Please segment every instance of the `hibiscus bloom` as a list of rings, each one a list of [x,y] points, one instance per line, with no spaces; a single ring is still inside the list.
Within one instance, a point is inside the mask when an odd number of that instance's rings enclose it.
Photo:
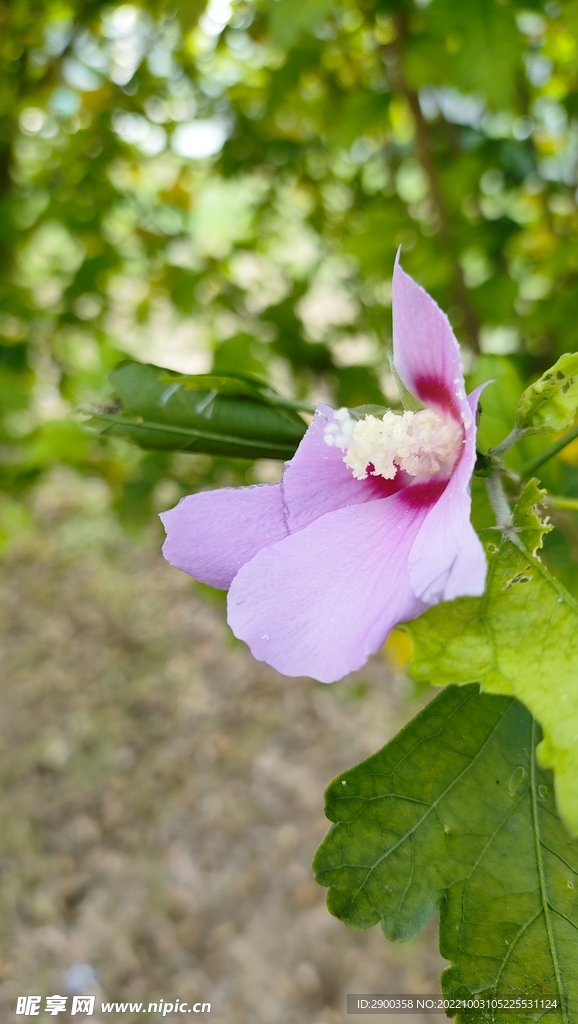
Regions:
[[[282,482],[203,492],[184,498],[177,507],[160,516],[168,533],[163,552],[168,561],[204,583],[228,590],[228,621],[235,635],[247,642],[254,656],[289,676],[306,675],[330,683],[361,667],[398,623],[415,618],[434,603],[464,595],[483,594],[487,565],[482,547],[470,523],[470,483],[475,460],[476,415],[479,389],[466,396],[458,344],[448,320],[431,297],[396,264],[393,280],[393,362],[403,386],[424,405],[421,411],[358,417],[320,405],[294,457],[285,466]]]

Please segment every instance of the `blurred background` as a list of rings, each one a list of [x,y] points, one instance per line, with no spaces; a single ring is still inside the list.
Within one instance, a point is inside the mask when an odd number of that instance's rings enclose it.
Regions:
[[[329,917],[310,875],[310,858],[323,832],[322,789],[334,774],[382,745],[426,697],[412,694],[403,678],[404,651],[380,653],[364,672],[331,688],[282,678],[253,660],[225,631],[223,603],[162,563],[156,513],[198,488],[279,478],[280,463],[148,451],[86,428],[86,414],[113,393],[106,376],[126,356],[182,372],[235,371],[264,376],[285,396],[340,405],[398,401],[388,362],[392,265],[400,244],[405,268],[433,294],[454,324],[471,383],[496,379],[484,396],[480,448],[496,443],[509,431],[520,390],[564,352],[578,348],[578,3],[574,0],[169,0],[133,3],[3,0],[0,9],[0,506],[3,708],[0,753],[3,828],[0,993],[9,1020],[17,994],[94,988],[108,999],[208,998],[218,1022],[341,1022],[345,991],[435,990],[440,967],[434,927],[408,946],[388,946],[377,932],[357,936]],[[555,494],[546,557],[567,586],[578,590],[578,447],[575,443],[544,469],[543,480]],[[476,516],[487,516],[480,491]]]

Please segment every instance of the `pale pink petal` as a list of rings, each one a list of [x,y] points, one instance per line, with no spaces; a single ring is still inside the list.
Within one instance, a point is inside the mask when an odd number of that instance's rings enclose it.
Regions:
[[[167,534],[162,554],[170,563],[188,573],[199,581],[221,589],[227,589],[239,569],[263,547],[280,540],[287,535],[281,484],[251,486],[202,492],[185,497],[176,507],[160,515]]]
[[[329,407],[321,404],[317,408],[315,416],[291,461],[286,464],[282,485],[289,529],[291,533],[301,529],[325,513],[350,505],[362,503],[384,497],[397,491],[401,485],[399,480],[387,481],[380,477],[368,477],[361,481],[355,479],[351,470],[343,464],[344,453],[340,448],[328,446],[324,438],[324,429],[334,420],[334,411]]]
[[[447,317],[426,291],[404,272],[396,260],[393,277],[392,296],[393,334],[393,359],[396,370],[406,388],[426,406],[433,407],[461,422],[468,412],[459,346]]]
[[[407,504],[402,493],[328,513],[305,528],[262,550],[239,571],[231,586],[228,603],[228,621],[236,636],[248,643],[254,656],[289,676],[308,675],[322,682],[332,682],[361,667],[370,655],[378,649],[396,623],[419,615],[426,607],[414,594],[409,583],[407,564],[410,548],[431,504],[417,500]],[[410,489],[418,493],[419,485]]]
[[[468,402],[472,424],[467,431],[463,454],[445,490],[422,524],[409,554],[409,577],[412,588],[417,597],[429,604],[465,595],[478,596],[484,592],[487,566],[483,548],[470,522],[471,503],[470,483],[476,457],[475,440],[475,419],[479,395],[485,384],[469,395]]]

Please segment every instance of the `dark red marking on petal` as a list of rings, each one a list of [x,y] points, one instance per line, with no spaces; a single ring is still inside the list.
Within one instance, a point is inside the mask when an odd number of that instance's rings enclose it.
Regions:
[[[445,490],[449,481],[449,477],[442,480],[433,480],[412,484],[404,488],[403,493],[403,498],[406,503],[412,507],[417,508],[436,504],[439,499]]]
[[[424,376],[416,379],[414,385],[417,397],[425,404],[440,408],[458,422],[462,421],[460,404],[456,395],[444,381],[438,378]]]

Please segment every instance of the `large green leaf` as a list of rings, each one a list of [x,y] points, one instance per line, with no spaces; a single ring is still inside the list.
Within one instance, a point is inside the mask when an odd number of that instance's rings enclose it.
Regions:
[[[574,599],[548,571],[537,554],[545,527],[535,510],[543,494],[532,480],[525,489],[515,510],[516,536],[520,546],[493,533],[486,547],[489,565],[486,592],[482,598],[463,598],[431,608],[424,616],[407,625],[414,642],[414,655],[409,672],[417,680],[438,685],[478,681],[485,692],[513,695],[525,703],[544,729],[544,739],[539,749],[540,763],[554,769],[559,809],[571,830],[578,833],[578,607]]]
[[[194,378],[147,364],[126,361],[111,373],[110,377],[122,407],[102,410],[94,414],[92,421],[103,433],[123,437],[146,449],[179,450],[254,459],[261,457],[280,459],[291,458],[306,430],[306,424],[294,410],[286,408],[287,403],[275,394],[272,390],[247,378],[223,375],[202,377],[198,388],[193,387]]]
[[[534,755],[537,726],[525,708],[513,698],[482,696],[475,685],[463,688],[449,687],[379,752],[337,778],[326,791],[326,814],[334,823],[315,856],[314,869],[319,883],[329,887],[328,908],[352,927],[367,928],[379,922],[386,936],[397,941],[411,938],[440,908],[440,952],[451,964],[441,977],[444,994],[449,998],[514,995],[567,997],[569,1010],[555,1019],[569,1023],[578,1014],[578,899],[578,843],[570,838],[557,815],[550,775],[539,769]],[[460,1013],[459,1022],[495,1021],[504,1024],[542,1019],[543,1013],[533,1011],[495,1011],[485,1015]]]
[[[517,413],[517,425],[522,429],[536,431],[562,430],[572,425],[578,408],[578,353],[566,353],[536,381],[528,387],[521,397]]]

